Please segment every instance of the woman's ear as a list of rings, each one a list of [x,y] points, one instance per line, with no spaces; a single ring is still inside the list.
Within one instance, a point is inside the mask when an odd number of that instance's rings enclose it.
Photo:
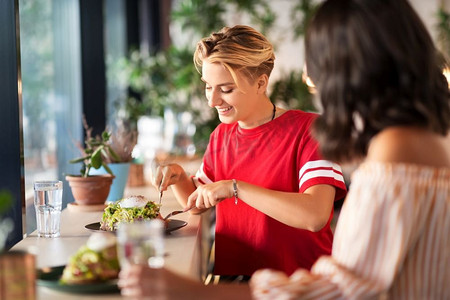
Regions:
[[[257,93],[260,94],[265,94],[268,86],[268,83],[269,79],[267,75],[266,74],[262,74],[257,80]]]

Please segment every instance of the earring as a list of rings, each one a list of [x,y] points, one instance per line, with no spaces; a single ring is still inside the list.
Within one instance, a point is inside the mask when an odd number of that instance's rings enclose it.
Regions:
[[[355,128],[358,133],[362,132],[364,129],[364,125],[365,127],[364,121],[359,112],[354,112],[352,115],[352,117],[354,125]]]

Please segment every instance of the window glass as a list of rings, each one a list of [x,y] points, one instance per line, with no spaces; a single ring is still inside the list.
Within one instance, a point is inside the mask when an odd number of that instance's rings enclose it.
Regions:
[[[25,169],[25,195],[28,207],[32,204],[33,194],[32,182],[36,180],[45,179],[57,179],[56,141],[55,137],[54,82],[53,45],[52,41],[53,37],[51,29],[51,2],[44,0],[20,1],[19,6],[22,84],[23,130],[24,163]],[[27,222],[27,232],[35,227],[35,223]]]
[[[60,1],[36,0],[19,0],[20,44],[22,88],[24,165],[26,209],[26,232],[30,233],[36,229],[35,213],[33,203],[33,181],[38,180],[60,180],[64,182],[63,206],[72,201],[70,190],[64,179],[64,174],[76,172],[68,163],[69,159],[80,154],[74,145],[81,139],[81,98],[79,34],[79,9],[77,0]]]
[[[126,34],[126,9],[124,0],[106,0],[104,3],[104,13],[105,61],[107,76],[107,122],[110,127],[114,128],[116,119],[118,115],[118,109],[125,98],[127,94],[127,86],[120,77],[120,60],[127,55]]]

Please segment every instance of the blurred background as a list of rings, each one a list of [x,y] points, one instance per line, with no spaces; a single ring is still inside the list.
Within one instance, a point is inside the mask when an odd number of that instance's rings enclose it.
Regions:
[[[314,111],[314,91],[303,78],[303,38],[308,21],[321,1],[298,0],[9,0],[0,2],[0,91],[3,96],[0,113],[4,129],[0,136],[5,141],[0,148],[1,166],[0,189],[10,190],[14,205],[10,213],[16,224],[15,236],[10,243],[35,229],[34,208],[30,209],[33,197],[32,182],[38,179],[58,179],[64,182],[63,208],[74,199],[64,179],[65,174],[78,173],[80,166],[70,164],[69,160],[80,155],[80,147],[86,137],[86,126],[92,129],[92,135],[100,135],[105,128],[110,131],[122,151],[127,144],[127,159],[132,165],[129,184],[146,184],[149,162],[155,159],[167,161],[173,159],[195,160],[201,158],[210,134],[218,123],[216,112],[207,106],[203,93],[203,85],[192,61],[192,55],[197,41],[224,26],[247,24],[264,33],[275,47],[276,59],[268,95],[277,105],[285,108]],[[448,57],[450,36],[449,0],[411,0],[410,2],[418,12],[441,51]]]

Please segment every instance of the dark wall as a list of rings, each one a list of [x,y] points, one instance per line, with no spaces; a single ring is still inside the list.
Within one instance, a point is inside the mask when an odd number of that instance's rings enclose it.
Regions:
[[[14,222],[14,229],[7,239],[6,250],[22,239],[22,203],[24,200],[22,171],[23,167],[21,144],[20,123],[20,112],[18,88],[18,81],[20,78],[19,67],[20,65],[18,43],[19,37],[18,30],[15,25],[18,17],[18,0],[13,0],[9,1],[0,1],[0,46],[0,118],[1,122],[0,139],[1,143],[0,148],[0,190],[7,190],[13,195],[13,207],[6,213],[6,217],[11,217]]]
[[[126,12],[126,27],[127,37],[128,51],[138,49],[140,41],[139,18],[139,3],[138,5],[139,0],[125,0]]]
[[[106,89],[104,31],[103,6],[103,1],[97,0],[80,0],[81,43],[82,69],[83,107],[83,113],[89,126],[93,128],[93,136],[100,134],[105,129],[106,121]],[[161,0],[126,0],[125,4],[127,20],[126,26],[128,49],[136,49],[140,47],[145,47],[148,51],[153,52],[161,49],[162,45],[162,24],[161,10],[162,12]]]
[[[170,44],[169,29],[169,17],[171,6],[171,1],[163,0],[126,0],[125,5],[126,5],[127,27],[127,36],[128,50],[132,50],[144,47],[151,52],[167,48]]]
[[[103,5],[103,1],[95,0],[80,0],[81,45],[82,78],[83,100],[83,113],[89,126],[93,128],[92,132],[93,136],[98,135],[105,129],[106,121],[106,83],[104,46]]]

